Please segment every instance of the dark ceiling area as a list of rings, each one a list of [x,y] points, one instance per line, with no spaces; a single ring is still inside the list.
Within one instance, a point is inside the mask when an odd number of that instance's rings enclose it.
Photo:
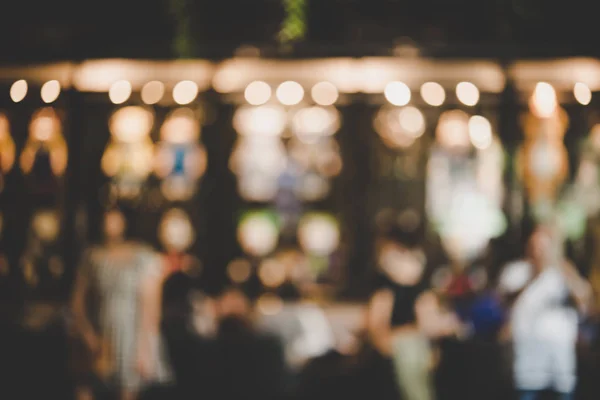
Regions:
[[[409,41],[421,48],[423,53],[431,56],[534,57],[552,57],[582,55],[598,56],[596,14],[593,2],[582,0],[565,1],[553,0],[419,0],[307,0],[307,31],[305,39],[297,45],[297,53],[307,56],[342,56],[385,55],[396,43]],[[56,0],[49,2],[22,0],[2,4],[3,11],[0,15],[0,63],[9,64],[71,59],[114,57],[145,58],[172,58],[177,56],[173,46],[176,33],[186,17],[188,26],[186,33],[193,44],[192,56],[216,59],[230,57],[239,46],[277,47],[277,34],[285,14],[282,0],[121,0],[105,0],[101,2],[85,2],[70,0]],[[171,11],[175,1],[185,6],[184,16],[175,16]]]

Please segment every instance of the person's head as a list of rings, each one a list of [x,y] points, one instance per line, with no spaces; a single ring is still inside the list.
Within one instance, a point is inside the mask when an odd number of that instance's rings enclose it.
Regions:
[[[418,283],[421,279],[424,271],[425,263],[425,258],[422,250],[413,235],[407,234],[400,229],[394,228],[382,235],[377,242],[377,263],[383,272],[396,282],[403,284],[410,285]]]
[[[536,227],[529,238],[527,248],[528,256],[537,268],[543,268],[558,261],[562,252],[562,244],[559,233],[553,225],[547,224],[541,224]]]
[[[221,319],[229,317],[234,317],[247,318],[251,311],[251,306],[248,298],[241,290],[234,288],[226,289],[218,300],[218,315]]]
[[[124,237],[127,225],[125,217],[122,212],[117,209],[112,209],[107,211],[104,217],[104,226],[103,224],[105,238],[107,242],[113,242],[122,240]]]

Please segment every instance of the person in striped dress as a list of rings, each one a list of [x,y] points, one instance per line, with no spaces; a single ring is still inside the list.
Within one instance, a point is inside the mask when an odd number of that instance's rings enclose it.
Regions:
[[[163,267],[159,257],[149,248],[143,244],[122,240],[126,221],[120,211],[108,211],[105,220],[106,245],[89,249],[78,272],[73,300],[73,312],[78,330],[93,359],[93,369],[111,388],[118,392],[121,400],[133,400],[142,389],[150,384],[165,383],[170,379],[171,375],[165,359],[160,336],[159,324],[160,320],[160,290],[162,282]],[[94,296],[96,308],[92,314],[86,312],[87,296]]]

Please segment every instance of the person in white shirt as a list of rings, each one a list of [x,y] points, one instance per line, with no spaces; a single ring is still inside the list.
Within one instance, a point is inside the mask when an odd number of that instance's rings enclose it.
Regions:
[[[562,251],[563,244],[557,230],[548,226],[539,226],[529,239],[527,259],[507,264],[500,277],[499,288],[502,294],[512,301],[512,308],[510,312],[510,329],[514,352],[513,375],[520,400],[536,400],[542,391],[550,389],[559,394],[561,400],[572,400],[576,382],[576,345],[578,330],[579,314],[587,312],[591,301],[591,289],[587,281],[582,277],[571,263],[564,258]]]

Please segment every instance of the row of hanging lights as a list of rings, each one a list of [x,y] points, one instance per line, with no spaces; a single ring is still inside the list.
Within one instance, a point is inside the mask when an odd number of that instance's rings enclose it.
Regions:
[[[299,104],[305,97],[305,89],[296,81],[286,81],[278,85],[274,91],[268,83],[262,81],[254,81],[247,86],[244,93],[245,98],[248,104],[257,106],[267,103],[274,95],[282,105],[291,106]],[[336,103],[339,97],[339,92],[335,85],[330,82],[323,81],[312,86],[310,93],[315,104],[322,106],[330,106]],[[384,96],[389,103],[396,106],[403,106],[408,104],[412,98],[411,89],[402,81],[392,81],[387,84],[384,90]],[[177,83],[172,89],[172,98],[178,105],[187,105],[194,101],[199,91],[198,85],[194,81],[184,80]],[[424,102],[431,106],[440,106],[446,101],[446,91],[443,86],[436,82],[425,82],[420,86],[419,93]],[[456,97],[462,104],[473,107],[479,102],[480,92],[476,85],[466,80],[457,84],[455,88]],[[142,101],[149,105],[155,104],[162,100],[166,91],[164,83],[157,81],[150,81],[143,86],[140,93]],[[122,104],[129,99],[133,91],[131,83],[125,80],[120,80],[113,83],[108,92],[110,100],[115,104]],[[47,104],[54,102],[59,97],[61,90],[60,82],[56,80],[50,80],[43,84],[40,93],[42,100]],[[583,105],[588,105],[592,100],[592,92],[585,83],[579,82],[574,85],[573,94],[577,102]],[[10,97],[16,103],[21,102],[27,95],[29,88],[26,80],[21,79],[14,82],[10,89]]]

